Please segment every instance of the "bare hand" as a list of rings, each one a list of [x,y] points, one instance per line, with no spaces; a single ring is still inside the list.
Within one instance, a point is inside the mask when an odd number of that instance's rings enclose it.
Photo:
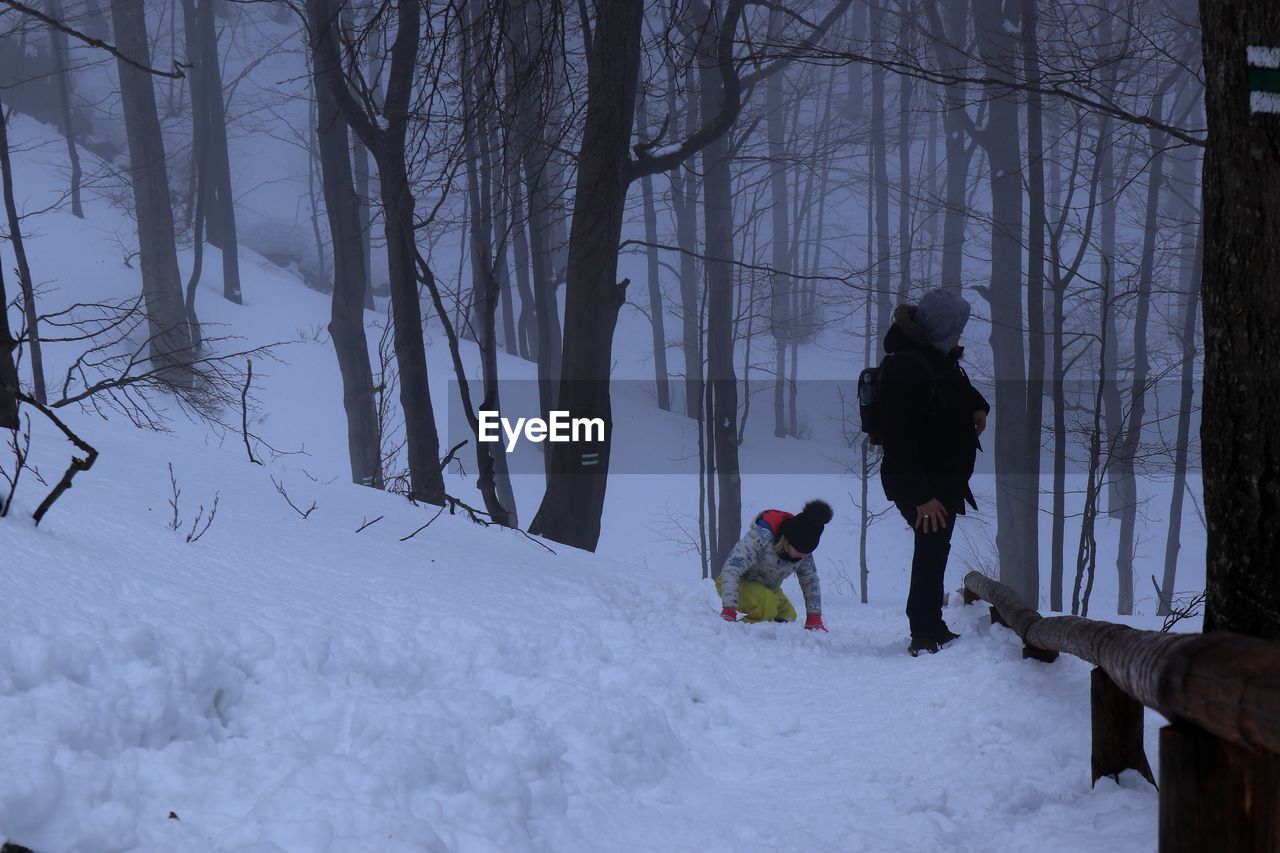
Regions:
[[[936,498],[917,506],[917,516],[914,527],[917,531],[922,531],[926,533],[936,532],[947,526],[947,513],[943,505]]]
[[[978,410],[973,413],[973,421],[977,437],[980,436],[985,430],[987,418],[987,412],[983,410]]]

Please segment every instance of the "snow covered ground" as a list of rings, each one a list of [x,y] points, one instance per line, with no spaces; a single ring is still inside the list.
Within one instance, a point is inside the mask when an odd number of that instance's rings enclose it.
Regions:
[[[785,626],[722,623],[708,585],[559,547],[554,555],[516,533],[482,529],[448,514],[403,543],[431,515],[401,499],[344,484],[319,485],[283,463],[264,470],[226,450],[99,424],[101,459],[36,530],[25,517],[37,489],[2,524],[7,565],[0,577],[0,835],[38,850],[737,850],[1144,849],[1154,847],[1156,792],[1132,773],[1089,789],[1088,666],[1065,658],[1050,666],[1022,660],[1013,634],[991,626],[980,607],[955,607],[947,615],[964,638],[935,657],[905,656],[897,607],[864,607],[832,594],[825,635]],[[186,525],[218,492],[218,516],[203,539],[185,542]],[[169,530],[170,461],[181,489],[179,531]],[[304,521],[277,495],[269,477],[282,478],[296,504],[318,508]],[[41,434],[41,468],[56,471],[57,446]]]
[[[611,481],[601,555],[584,554],[445,515],[405,542],[435,511],[348,483],[337,367],[327,338],[308,333],[327,320],[327,299],[250,252],[243,257],[245,306],[220,301],[217,251],[209,252],[200,298],[201,319],[220,322],[252,344],[291,338],[280,363],[255,365],[255,389],[264,406],[254,427],[278,448],[307,450],[260,467],[247,462],[240,441],[179,420],[162,436],[75,411],[66,416],[103,454],[35,529],[28,518],[45,491],[28,475],[0,537],[0,837],[43,851],[170,850],[1142,850],[1155,846],[1156,794],[1134,774],[1089,787],[1088,666],[1067,658],[1049,666],[1021,660],[1019,643],[976,607],[953,607],[946,616],[963,640],[937,656],[912,660],[903,653],[907,536],[890,520],[874,529],[871,606],[853,597],[855,530],[846,477],[769,475],[746,478],[745,512],[827,495],[840,513],[818,552],[829,635],[787,626],[723,624],[713,591],[661,522],[666,511],[695,512],[693,480],[632,474]],[[30,220],[32,262],[48,310],[79,299],[135,293],[137,272],[121,266],[114,236],[128,226],[118,211],[93,198],[87,224],[55,210]],[[57,191],[57,138],[19,117],[21,196],[26,210],[42,210]],[[648,431],[673,446],[688,424],[622,393],[617,442]],[[36,417],[33,459],[48,480],[60,475],[69,448]],[[966,519],[949,585],[956,587],[966,554],[982,559],[987,519]],[[539,477],[516,481],[521,517],[528,520],[540,497]],[[185,541],[198,507],[208,510],[217,494],[217,518],[202,539]],[[440,348],[430,354],[435,388],[444,388],[448,362]],[[171,529],[169,464],[180,488],[178,531]],[[52,376],[75,352],[52,345],[46,355]],[[273,476],[300,507],[318,506],[305,521],[276,493]],[[1114,602],[1114,582],[1101,567],[1099,602]],[[531,366],[504,359],[504,376],[530,378]],[[1154,764],[1157,715],[1148,717],[1148,754]],[[1160,550],[1144,543],[1141,558],[1154,565]],[[620,346],[648,332],[631,324]],[[1196,555],[1196,532],[1188,531],[1185,554]],[[768,452],[767,429],[750,439]]]

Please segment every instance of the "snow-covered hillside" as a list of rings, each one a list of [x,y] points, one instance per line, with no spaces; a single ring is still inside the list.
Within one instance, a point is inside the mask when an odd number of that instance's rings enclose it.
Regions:
[[[628,563],[557,549],[447,515],[405,542],[435,511],[348,484],[315,484],[292,465],[253,466],[235,451],[101,424],[95,432],[103,457],[36,530],[20,505],[2,527],[8,561],[0,580],[0,723],[5,771],[0,776],[0,835],[38,850],[733,850],[1144,849],[1154,842],[1156,792],[1133,774],[1089,789],[1088,666],[1065,658],[1050,666],[1021,660],[1018,641],[975,607],[952,607],[947,616],[964,638],[934,658],[904,656],[898,608],[829,605],[827,635],[793,625],[730,625],[717,619],[708,587]],[[217,518],[201,540],[184,541],[198,504],[208,508],[218,494]],[[296,504],[317,509],[304,521],[276,493],[271,477],[284,482]],[[181,489],[178,532],[171,530],[169,463]],[[41,434],[40,468],[55,469],[59,448]]]
[[[0,585],[0,837],[39,851],[175,850],[1045,850],[1150,849],[1155,841],[1156,792],[1134,774],[1089,786],[1088,666],[1071,658],[1049,665],[1023,661],[1014,635],[990,625],[984,609],[953,604],[946,617],[964,638],[938,656],[913,660],[903,653],[907,537],[892,523],[877,525],[871,606],[855,604],[852,511],[844,511],[818,551],[830,634],[816,634],[792,625],[725,624],[713,591],[658,521],[669,504],[689,513],[688,475],[626,475],[611,482],[601,556],[576,552],[446,514],[429,507],[346,483],[345,438],[335,361],[323,329],[327,300],[257,255],[245,254],[244,307],[219,300],[216,250],[200,293],[202,320],[223,323],[250,345],[289,340],[278,362],[255,365],[256,431],[282,450],[306,450],[259,466],[248,461],[238,433],[218,434],[178,417],[163,436],[84,412],[61,410],[102,455],[36,529],[28,517],[46,490],[28,472],[0,532],[5,558]],[[122,214],[97,197],[86,223],[54,210],[28,220],[32,261],[48,308],[136,292],[137,272],[122,265],[112,236],[124,226]],[[23,205],[38,211],[55,192],[57,139],[45,128],[18,117]],[[804,498],[854,491],[839,475],[748,477],[748,507],[797,506]],[[647,431],[677,454],[689,425],[624,389],[615,441]],[[32,459],[47,481],[59,476],[70,448],[36,416]],[[540,496],[539,477],[516,482],[522,517],[528,519]],[[217,497],[217,517],[199,540],[186,541],[199,509],[207,516]],[[56,377],[76,351],[53,343],[45,356]],[[444,388],[448,361],[436,347],[429,358]],[[531,377],[531,366],[506,360],[506,376]],[[956,587],[966,551],[958,544],[949,586]],[[302,510],[316,506],[304,520],[276,490],[277,481]],[[1153,759],[1157,716],[1148,715],[1148,753]],[[454,474],[450,483],[466,498],[469,478]]]

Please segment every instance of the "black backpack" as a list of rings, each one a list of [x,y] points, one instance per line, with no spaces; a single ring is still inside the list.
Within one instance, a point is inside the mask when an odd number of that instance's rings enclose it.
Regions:
[[[930,377],[931,395],[934,393],[939,376],[925,356],[913,350],[907,349],[887,354],[877,366],[865,368],[859,375],[857,388],[861,431],[868,435],[868,443],[875,446],[883,445],[883,422],[880,403],[882,382],[882,370],[886,360],[895,356],[901,355],[909,357],[925,368]]]

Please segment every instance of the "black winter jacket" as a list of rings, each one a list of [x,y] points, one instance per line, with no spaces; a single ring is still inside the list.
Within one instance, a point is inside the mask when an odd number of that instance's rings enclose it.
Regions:
[[[963,351],[959,346],[946,356],[928,343],[914,320],[914,307],[904,305],[895,312],[894,321],[884,340],[887,356],[882,363],[879,404],[883,428],[882,484],[887,498],[899,504],[918,506],[936,497],[951,514],[963,514],[965,502],[977,508],[969,485],[980,445],[973,422],[973,412],[989,412],[991,407],[958,365]],[[898,354],[910,350],[924,359]]]

